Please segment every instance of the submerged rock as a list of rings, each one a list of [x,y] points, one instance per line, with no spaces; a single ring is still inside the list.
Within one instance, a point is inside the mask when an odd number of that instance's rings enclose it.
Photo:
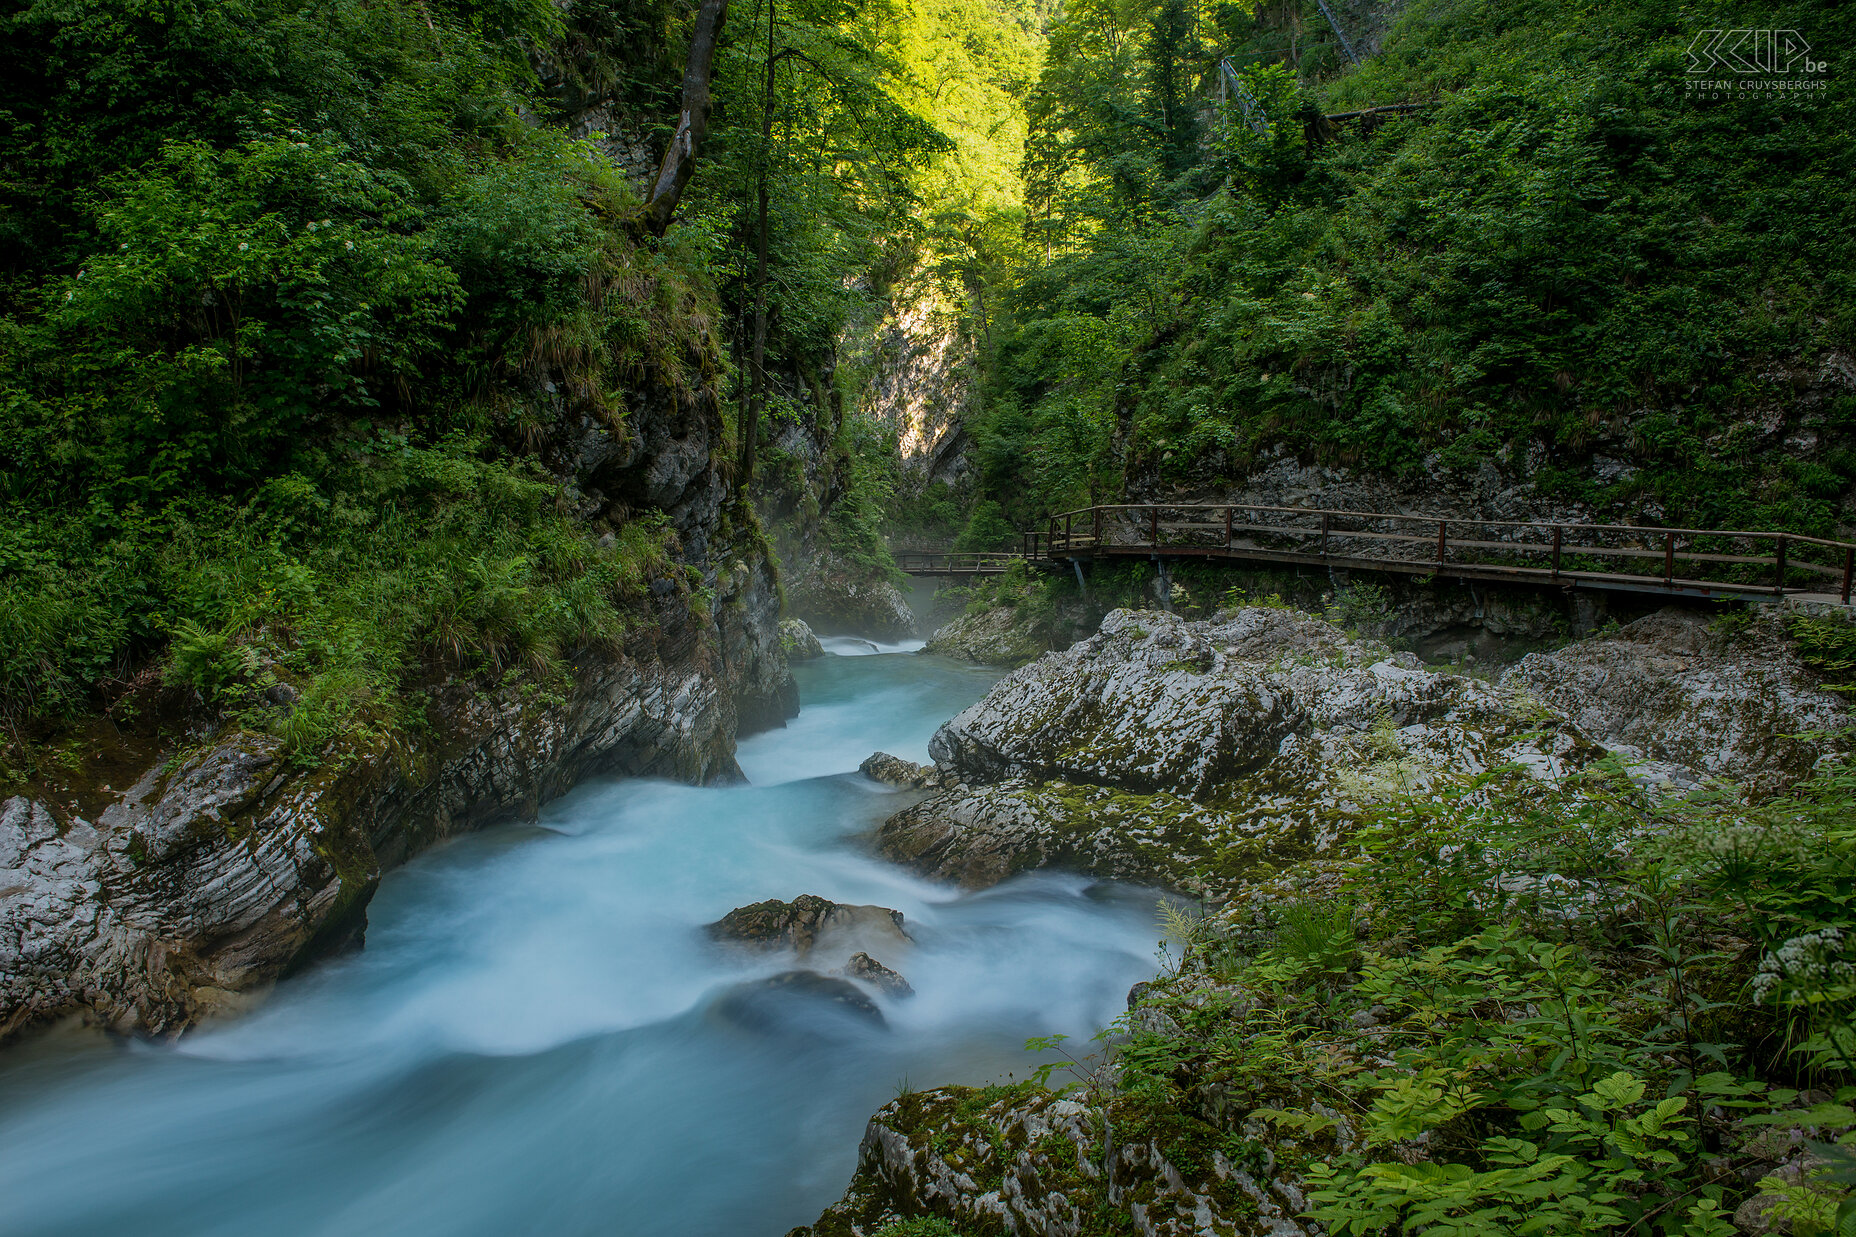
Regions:
[[[859,952],[850,957],[842,972],[846,977],[862,981],[890,995],[900,997],[914,995],[914,989],[904,977],[872,958],[867,953]]]
[[[706,928],[712,939],[760,949],[790,949],[801,958],[846,942],[885,941],[897,944],[912,943],[900,911],[872,905],[846,905],[808,894],[789,901],[770,900],[737,908]]]
[[[812,660],[825,655],[825,650],[810,626],[801,619],[791,618],[782,621],[779,626],[781,644],[790,661]]]
[[[714,1006],[715,1015],[737,1026],[762,1033],[815,1032],[822,1029],[820,1015],[828,1019],[846,1020],[881,1029],[888,1025],[880,1009],[871,998],[850,981],[809,970],[793,970],[739,986],[726,993]]]

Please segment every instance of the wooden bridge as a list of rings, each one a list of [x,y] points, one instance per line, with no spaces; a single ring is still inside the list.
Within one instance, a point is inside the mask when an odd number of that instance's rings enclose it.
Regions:
[[[1856,565],[1856,544],[1792,533],[1473,519],[1313,508],[1220,504],[1121,504],[1088,507],[1053,516],[1044,533],[1025,535],[1017,551],[982,553],[903,552],[895,556],[903,571],[913,575],[969,576],[1001,574],[1019,562],[1046,567],[1123,559],[1196,560],[1389,572],[1428,577],[1647,593],[1700,599],[1765,600],[1791,595],[1849,606]]]

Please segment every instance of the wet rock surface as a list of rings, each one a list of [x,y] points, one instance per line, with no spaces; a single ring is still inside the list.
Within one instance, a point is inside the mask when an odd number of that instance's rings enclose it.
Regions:
[[[835,1024],[885,1028],[888,1024],[878,1005],[855,984],[843,978],[824,975],[810,970],[793,970],[738,986],[721,997],[712,1009],[716,1017],[745,1029],[761,1033],[828,1034]]]
[[[825,652],[817,636],[803,620],[790,618],[781,622],[779,629],[781,642],[790,661],[808,661],[824,656]]]
[[[850,939],[888,942],[899,945],[911,943],[901,912],[873,905],[846,905],[808,894],[789,901],[769,900],[738,908],[706,928],[713,940],[763,950],[791,949],[800,959]]]
[[[903,976],[864,953],[860,952],[851,956],[843,969],[844,976],[866,983],[891,996],[900,997],[913,996],[915,990]]]
[[[0,802],[0,1034],[78,1010],[116,1031],[169,1032],[248,1002],[245,996],[301,962],[360,939],[367,904],[383,872],[445,837],[533,811],[589,775],[666,776],[693,782],[735,779],[733,703],[714,676],[620,657],[579,665],[570,697],[548,704],[513,690],[485,696],[455,684],[433,699],[430,731],[334,753],[317,768],[293,766],[270,736],[235,734],[171,765],[157,765],[90,819],[20,796]]]
[[[922,765],[879,751],[860,763],[859,771],[874,781],[907,789],[918,789],[942,784],[943,774],[933,765]]]
[[[828,635],[852,635],[885,641],[900,641],[918,636],[918,622],[904,595],[894,583],[827,550],[794,564],[786,585],[790,608],[816,632]]]

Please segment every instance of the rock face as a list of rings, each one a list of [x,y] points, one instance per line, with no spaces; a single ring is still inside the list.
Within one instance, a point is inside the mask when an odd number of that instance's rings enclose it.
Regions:
[[[723,428],[713,385],[680,390],[644,383],[631,393],[623,429],[564,394],[571,384],[537,380],[542,438],[528,447],[556,477],[564,505],[594,534],[657,512],[674,536],[675,568],[650,584],[651,607],[627,652],[578,655],[565,691],[539,694],[453,682],[432,693],[423,728],[390,737],[346,735],[312,767],[285,761],[274,738],[225,730],[196,751],[151,762],[124,792],[98,787],[93,810],[19,796],[0,803],[0,1035],[76,1011],[120,1032],[175,1033],[200,1018],[248,1002],[245,995],[327,951],[360,940],[367,904],[383,872],[445,837],[535,810],[590,775],[619,774],[705,782],[739,777],[733,754],[737,732],[777,725],[798,710],[797,692],[779,639],[777,569],[736,509],[713,459]],[[711,607],[692,605],[691,574],[713,593]],[[693,356],[696,372],[716,372],[714,356]]]
[[[1075,614],[1032,615],[1017,607],[999,606],[957,616],[934,631],[923,648],[925,652],[984,665],[1018,667],[1051,650],[1064,648],[1087,633],[1088,617],[1079,606]]]
[[[1210,895],[1331,847],[1377,800],[1445,778],[1513,764],[1531,776],[1555,778],[1589,763],[1606,748],[1648,763],[1640,775],[1685,785],[1718,775],[1763,793],[1788,785],[1843,740],[1787,737],[1851,725],[1847,705],[1812,684],[1772,619],[1729,633],[1680,611],[1655,614],[1616,633],[1524,659],[1497,683],[1424,669],[1412,656],[1348,637],[1330,624],[1285,610],[1257,608],[1194,624],[1159,612],[1114,611],[1096,636],[1008,675],[987,697],[943,726],[930,743],[943,790],[889,818],[878,834],[883,853],[928,874],[978,888],[1027,868],[1055,865]],[[918,773],[904,784],[932,786],[937,779]]]
[[[786,586],[791,609],[817,631],[830,635],[856,635],[890,642],[914,638],[918,633],[918,621],[897,585],[826,550],[795,566]]]
[[[845,905],[807,893],[789,902],[770,900],[737,908],[707,928],[712,939],[762,949],[789,949],[802,958],[850,939],[904,944],[913,942],[904,928],[904,916],[896,910],[872,905]]]
[[[1024,868],[1053,864],[1210,894],[1261,869],[1329,847],[1352,820],[1388,793],[1447,775],[1514,764],[1540,775],[1561,775],[1590,761],[1599,751],[1573,728],[1523,716],[1503,692],[1481,680],[1423,670],[1412,656],[1351,639],[1327,623],[1285,610],[1257,608],[1196,624],[1159,612],[1115,611],[1091,639],[1018,670],[938,731],[929,746],[943,777],[957,784],[890,818],[878,835],[884,853],[932,875],[982,887]]]
[[[1523,658],[1501,681],[1513,691],[1528,693],[1621,753],[1727,779],[1762,795],[1776,793],[1805,775],[1827,752],[1842,750],[1845,740],[1796,736],[1840,730],[1853,724],[1848,702],[1819,688],[1791,651],[1777,617],[1762,617],[1742,627],[1723,627],[1700,615],[1671,608],[1633,622],[1610,635]]]
[[[360,935],[367,903],[382,873],[443,838],[534,809],[589,775],[612,773],[703,781],[738,777],[732,754],[735,715],[723,686],[710,676],[657,663],[602,660],[579,667],[573,695],[562,704],[540,705],[512,691],[485,699],[459,684],[433,701],[431,732],[336,755],[313,770],[290,766],[270,736],[233,735],[170,768],[153,768],[92,820],[59,814],[23,796],[0,804],[0,1032],[82,1008],[116,1031],[170,1032],[240,1001],[234,994],[271,981],[299,961]]]

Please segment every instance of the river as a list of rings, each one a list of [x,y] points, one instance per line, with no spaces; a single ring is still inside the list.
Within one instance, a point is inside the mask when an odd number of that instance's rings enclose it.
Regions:
[[[840,639],[829,657],[797,667],[805,711],[786,728],[744,740],[738,757],[751,785],[712,789],[622,779],[590,783],[546,807],[537,823],[492,829],[435,848],[385,878],[371,907],[366,949],[286,982],[254,1015],[163,1043],[52,1035],[0,1057],[0,1232],[12,1237],[133,1233],[140,1237],[428,1236],[777,1237],[837,1198],[850,1176],[866,1117],[904,1087],[1022,1077],[1031,1064],[1023,1040],[1059,1031],[1083,1038],[1120,1012],[1128,987],[1154,971],[1155,896],[1074,876],[1037,873],[974,895],[918,879],[869,855],[858,840],[902,800],[854,771],[876,749],[923,761],[934,727],[985,692],[995,674],[932,657]],[[909,979],[917,996],[881,999],[886,1030],[826,1010],[776,1028],[748,1028],[721,1016],[716,1003],[733,986],[792,967],[791,959],[747,957],[709,943],[700,927],[744,903],[809,894],[901,909],[916,944],[870,951]]]

